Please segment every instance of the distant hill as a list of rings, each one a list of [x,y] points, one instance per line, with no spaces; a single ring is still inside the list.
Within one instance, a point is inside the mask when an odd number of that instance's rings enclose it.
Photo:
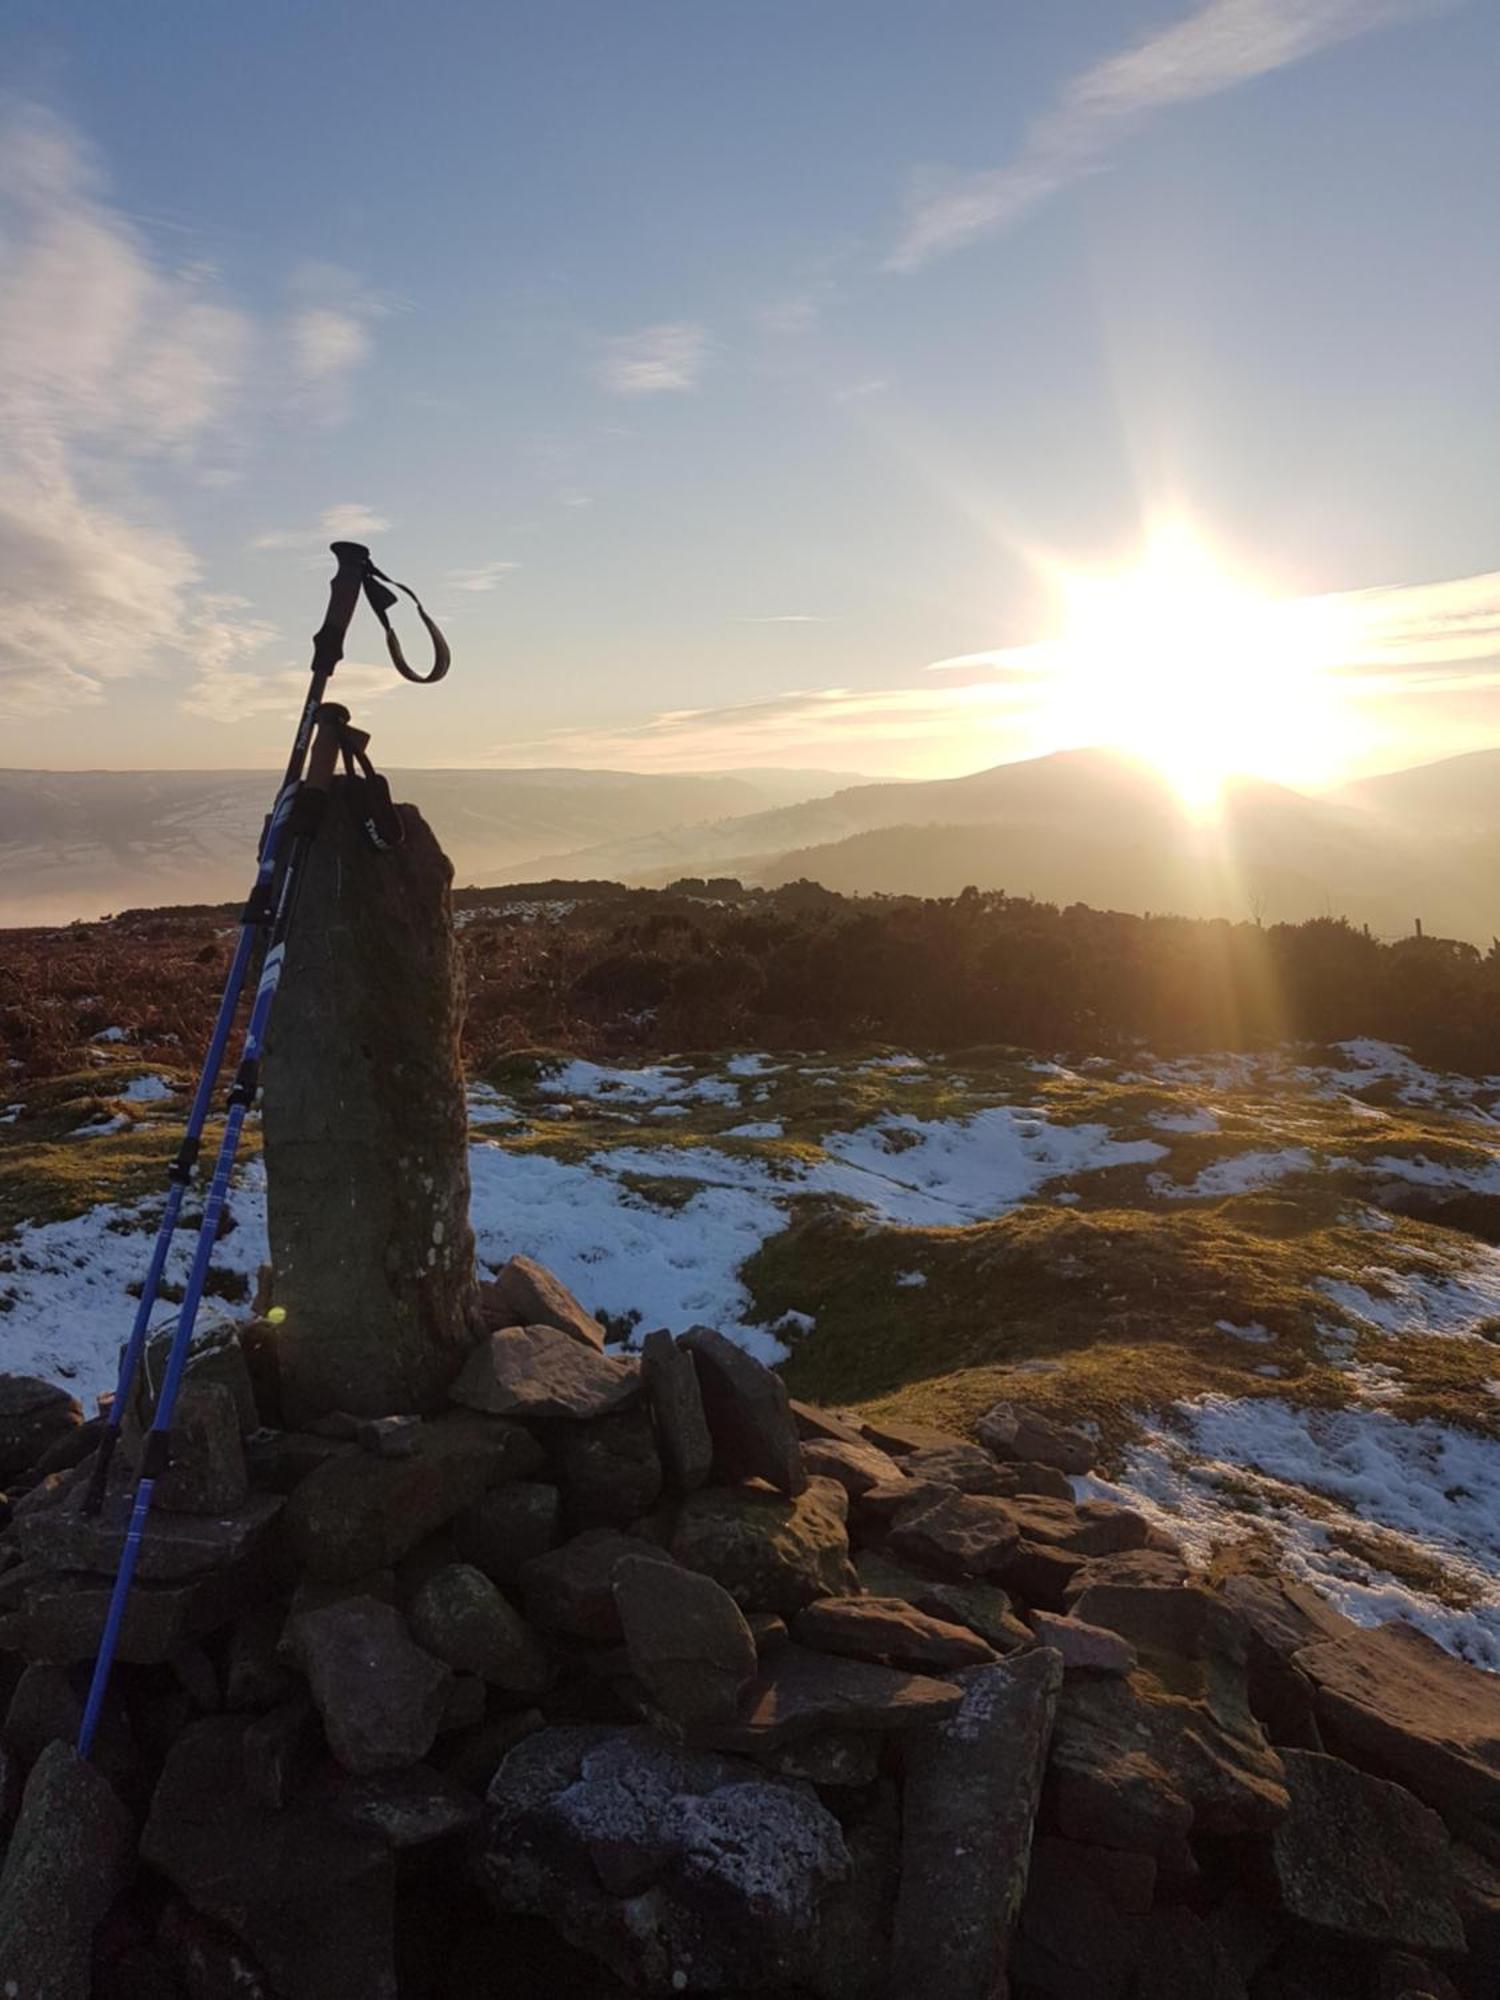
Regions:
[[[235,899],[247,889],[257,835],[277,778],[268,771],[60,772],[0,769],[0,925],[61,922],[120,908]],[[563,769],[451,769],[390,772],[394,790],[421,806],[453,859],[459,883],[545,875],[541,857],[613,839],[649,836],[692,824],[787,807],[848,782],[846,774],[788,770],[669,775]]]

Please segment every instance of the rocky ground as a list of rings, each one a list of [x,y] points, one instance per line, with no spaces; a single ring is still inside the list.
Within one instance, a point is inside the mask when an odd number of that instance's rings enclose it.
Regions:
[[[1089,1493],[1140,1509],[1205,1565],[1227,1546],[1264,1554],[1361,1623],[1402,1616],[1466,1659],[1500,1667],[1500,1239],[1499,1081],[1433,1073],[1386,1044],[1353,1043],[1252,1057],[1045,1062],[998,1050],[939,1059],[898,1052],[704,1055],[624,1068],[543,1055],[504,1060],[471,1087],[473,1211],[481,1254],[494,1268],[520,1243],[554,1267],[623,1342],[655,1327],[713,1323],[818,1400],[967,1433],[985,1407],[1007,1397],[1086,1429],[1097,1441]],[[0,1362],[92,1395],[107,1388],[182,1110],[187,1073],[133,1056],[129,1030],[105,1026],[63,1075],[17,1085],[0,1122]],[[246,1314],[265,1246],[263,1189],[251,1142],[214,1279],[225,1311]]]
[[[1362,1629],[1250,1549],[1205,1567],[1144,1511],[1091,1495],[1101,1440],[1014,1397],[980,1411],[966,1433],[790,1399],[783,1379],[720,1330],[652,1331],[625,1352],[548,1270],[518,1257],[484,1289],[485,1326],[440,1414],[281,1424],[274,1324],[223,1322],[198,1343],[93,1765],[71,1752],[147,1394],[128,1414],[117,1478],[98,1522],[79,1509],[98,1426],[62,1389],[32,1376],[0,1378],[0,1474],[11,1493],[0,1548],[0,1993],[98,2000],[434,2000],[695,1993],[815,2000],[1242,2000],[1440,2000],[1493,1994],[1500,1979],[1500,1682],[1402,1622]]]

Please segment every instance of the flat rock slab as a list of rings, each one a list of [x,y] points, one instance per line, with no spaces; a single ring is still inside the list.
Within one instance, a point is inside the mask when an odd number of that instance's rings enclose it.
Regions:
[[[546,1325],[565,1333],[582,1345],[601,1352],[604,1344],[604,1328],[550,1270],[526,1255],[516,1255],[498,1272],[489,1288],[489,1300],[504,1311],[515,1326]]]
[[[66,1390],[39,1377],[0,1373],[0,1482],[6,1482],[28,1469],[59,1437],[78,1427],[84,1419],[80,1404]]]
[[[860,1584],[870,1595],[902,1598],[931,1616],[972,1629],[1000,1654],[1030,1646],[1034,1637],[1029,1627],[1016,1616],[1009,1595],[996,1584],[931,1577],[876,1550],[864,1550],[858,1556],[856,1566]]]
[[[827,1990],[814,1977],[831,1897],[852,1875],[851,1855],[838,1821],[804,1786],[781,1784],[760,1769],[730,1758],[679,1751],[645,1728],[563,1727],[535,1733],[507,1754],[490,1787],[477,1871],[482,1888],[502,1912],[542,1915],[573,1945],[595,1957],[632,1990],[665,1997],[680,1992]]]
[[[961,1441],[922,1447],[906,1455],[900,1464],[900,1471],[909,1478],[930,1480],[965,1492],[1001,1496],[1014,1491],[1014,1483],[991,1454],[980,1446]]]
[[[178,1583],[137,1583],[128,1596],[116,1654],[124,1664],[158,1665],[229,1621],[236,1612],[265,1593],[270,1573],[269,1551],[262,1551],[245,1560]],[[111,1583],[85,1576],[45,1575],[28,1591],[17,1648],[29,1659],[63,1664],[92,1659],[97,1653],[112,1592]]]
[[[451,1400],[469,1408],[498,1416],[587,1419],[604,1416],[627,1405],[641,1393],[639,1367],[611,1358],[555,1327],[538,1325],[493,1330],[476,1346],[450,1389]]]
[[[1032,1834],[1062,1675],[1062,1660],[1050,1650],[1042,1649],[971,1671],[961,1676],[961,1703],[949,1719],[913,1735],[905,1745],[902,1815],[902,1863],[892,1942],[891,1990],[907,2000],[990,2000],[1003,1986],[1012,1932],[1025,1888]]]
[[[708,1576],[642,1556],[623,1557],[613,1571],[613,1591],[632,1670],[655,1704],[685,1729],[730,1721],[757,1671],[757,1648],[749,1626],[732,1596]]]
[[[359,1775],[395,1769],[419,1761],[430,1751],[442,1719],[450,1678],[449,1669],[413,1643],[395,1607],[367,1597],[354,1597],[298,1615],[293,1622],[291,1638],[323,1720],[331,1751],[345,1769]]]
[[[495,1584],[478,1568],[469,1564],[447,1564],[434,1571],[418,1589],[408,1610],[411,1633],[417,1645],[456,1672],[476,1675],[487,1684],[513,1694],[534,1695],[544,1691],[551,1677],[549,1663],[539,1639]]]
[[[243,1719],[214,1717],[193,1725],[176,1740],[164,1765],[141,1842],[142,1859],[172,1883],[196,1910],[226,1925],[251,1949],[284,2000],[397,2000],[393,1936],[394,1867],[386,1838],[340,1823],[331,1813],[305,1801],[276,1812],[256,1801],[244,1786]]]
[[[528,1617],[544,1631],[601,1643],[620,1639],[622,1627],[613,1587],[616,1570],[623,1560],[634,1557],[667,1563],[670,1559],[650,1544],[606,1527],[582,1532],[558,1548],[527,1563],[521,1572],[521,1587]]]
[[[1091,1672],[1120,1675],[1127,1674],[1136,1667],[1139,1660],[1134,1646],[1119,1634],[1081,1619],[1039,1611],[1032,1614],[1032,1625],[1039,1643],[1059,1652],[1067,1672]]]
[[[678,1511],[670,1552],[679,1561],[716,1579],[746,1611],[764,1611],[787,1617],[817,1597],[849,1594],[856,1586],[846,1530],[847,1496],[834,1481],[816,1478],[794,1499],[760,1489],[705,1489],[686,1497]]]
[[[1018,1494],[1008,1503],[1022,1538],[1032,1544],[1056,1548],[1082,1558],[1115,1554],[1145,1546],[1150,1524],[1135,1511],[1102,1500],[1074,1503],[1044,1496]]]
[[[852,1659],[838,1658],[791,1643],[769,1654],[746,1698],[740,1720],[712,1733],[716,1747],[752,1751],[774,1747],[826,1729],[893,1730],[913,1728],[956,1712],[962,1700],[962,1690],[953,1683]]]
[[[981,1578],[1005,1572],[1016,1549],[1020,1534],[1009,1501],[937,1488],[899,1509],[890,1526],[888,1538],[890,1549],[899,1556],[952,1576]]]
[[[857,1420],[843,1412],[792,1398],[790,1407],[799,1436],[803,1441],[826,1440],[854,1444],[865,1443],[865,1435]]]
[[[1345,1753],[1399,1779],[1437,1811],[1469,1814],[1489,1829],[1500,1831],[1500,1678],[1459,1662],[1413,1628],[1397,1623],[1304,1647],[1295,1654],[1295,1663],[1315,1682],[1318,1717]]]
[[[979,1419],[975,1428],[980,1441],[998,1459],[1009,1462],[1032,1462],[1050,1465],[1073,1477],[1090,1471],[1094,1463],[1097,1446],[1084,1432],[1052,1421],[1007,1401],[996,1404]]]
[[[789,1497],[803,1492],[808,1479],[786,1389],[780,1377],[722,1334],[708,1327],[694,1327],[682,1336],[681,1345],[690,1355],[696,1371],[713,1448],[713,1476],[724,1483],[760,1477]]]
[[[852,1596],[818,1600],[797,1613],[792,1623],[792,1636],[805,1646],[830,1653],[889,1664],[917,1673],[941,1673],[988,1663],[996,1657],[993,1649],[966,1626],[934,1618],[898,1597]]]
[[[655,1426],[661,1457],[668,1485],[679,1494],[693,1490],[707,1482],[712,1466],[713,1448],[694,1361],[665,1328],[647,1333],[641,1345],[641,1373],[645,1395]]]
[[[0,1875],[0,1993],[23,2000],[89,2000],[94,1930],[131,1874],[134,1858],[134,1824],[101,1772],[79,1758],[71,1745],[53,1741],[42,1751],[26,1784],[21,1810]]]
[[[496,1484],[534,1472],[545,1457],[540,1445],[519,1425],[466,1412],[452,1412],[422,1425],[414,1452],[398,1459],[381,1459],[356,1449],[326,1461],[302,1481],[287,1502],[285,1523],[293,1552],[306,1575],[322,1581],[346,1581],[393,1564]]]
[[[833,1478],[854,1498],[880,1487],[896,1487],[904,1476],[901,1465],[892,1457],[862,1439],[854,1443],[833,1439],[804,1439],[802,1447],[804,1467],[808,1474]]]
[[[152,1510],[139,1551],[136,1575],[143,1582],[182,1582],[222,1569],[254,1553],[267,1538],[283,1504],[279,1495],[264,1493],[250,1496],[233,1508],[215,1516]],[[47,1570],[85,1573],[113,1578],[134,1499],[131,1488],[112,1488],[96,1517],[81,1512],[82,1490],[72,1487],[57,1500],[27,1509],[16,1518],[15,1533],[28,1560]]]
[[[578,1525],[627,1524],[647,1514],[662,1496],[664,1473],[651,1416],[643,1406],[636,1405],[608,1416],[564,1426],[555,1447],[556,1478],[567,1497],[571,1519]]]
[[[1283,1904],[1292,1915],[1333,1936],[1359,1942],[1449,1953],[1464,1950],[1464,1929],[1456,1902],[1457,1880],[1449,1836],[1440,1817],[1401,1786],[1368,1775],[1336,1758],[1290,1749],[1282,1754],[1291,1806],[1272,1837],[1273,1861]]]

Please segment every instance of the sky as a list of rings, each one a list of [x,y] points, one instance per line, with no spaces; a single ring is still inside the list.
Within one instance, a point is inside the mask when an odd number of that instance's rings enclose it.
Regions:
[[[399,684],[366,617],[336,684],[388,763],[688,770],[778,765],[915,777],[946,775],[1083,740],[1214,691],[1197,737],[1265,741],[1264,769],[1312,785],[1500,742],[1500,278],[1492,216],[1500,175],[1500,7],[1476,0],[519,0],[101,4],[8,0],[0,38],[0,765],[69,768],[277,766],[285,755],[337,536],[362,540],[448,627],[456,665],[437,689]],[[1163,532],[1194,549],[1191,591],[1130,592]],[[1290,629],[1321,635],[1305,675],[1276,650]],[[1157,670],[1152,620],[1165,615],[1171,674]],[[1135,620],[1126,652],[1111,650],[1117,607]]]

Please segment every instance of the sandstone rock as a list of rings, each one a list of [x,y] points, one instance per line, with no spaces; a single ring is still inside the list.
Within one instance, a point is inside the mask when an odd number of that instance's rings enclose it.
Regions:
[[[537,1325],[494,1330],[473,1349],[451,1389],[451,1400],[470,1408],[502,1417],[590,1419],[622,1408],[641,1393],[638,1367],[612,1358],[551,1326]]]
[[[592,1641],[618,1640],[622,1632],[613,1589],[614,1570],[625,1557],[653,1557],[652,1545],[607,1528],[585,1530],[549,1554],[530,1560],[521,1571],[521,1586],[528,1617],[542,1630]]]
[[[395,1608],[371,1598],[354,1598],[301,1614],[294,1623],[294,1641],[335,1757],[349,1771],[363,1775],[419,1761],[432,1747],[441,1718],[449,1675],[447,1668],[413,1644]]]
[[[455,1411],[424,1424],[415,1454],[399,1459],[378,1459],[358,1450],[330,1460],[304,1479],[286,1503],[286,1525],[290,1544],[301,1568],[311,1577],[332,1581],[349,1579],[392,1564],[477,1499],[487,1488],[536,1470],[544,1457],[540,1445],[519,1425]]]
[[[271,1812],[248,1795],[243,1778],[243,1723],[225,1716],[196,1723],[178,1739],[167,1758],[142,1839],[142,1858],[176,1887],[196,1910],[227,1925],[263,1964],[280,2000],[397,2000],[393,1947],[393,1867],[385,1840],[349,1829],[314,1804],[298,1802],[283,1812]]]
[[[792,1398],[789,1404],[799,1437],[804,1443],[816,1440],[833,1441],[856,1446],[867,1441],[858,1422],[841,1412]]]
[[[1208,1923],[1194,1911],[1178,1905],[1155,1909],[1146,1920],[1141,1939],[1142,1986],[1156,2000],[1248,2000],[1247,1989],[1231,1959]]]
[[[573,1520],[582,1526],[627,1523],[650,1511],[662,1494],[663,1470],[650,1417],[644,1408],[634,1408],[568,1428],[559,1442],[557,1456],[558,1475]]]
[[[327,1806],[331,1817],[357,1831],[375,1835],[399,1852],[470,1832],[483,1816],[480,1801],[452,1778],[421,1763],[398,1770],[343,1781],[328,1794]]]
[[[11,1693],[0,1735],[25,1770],[34,1766],[48,1746],[55,1743],[71,1746],[77,1739],[90,1677],[82,1666],[71,1669],[49,1664],[30,1664],[22,1671]],[[129,1718],[117,1688],[111,1686],[102,1710],[92,1760],[121,1797],[133,1798],[141,1775],[141,1758],[133,1740]]]
[[[1135,1648],[1117,1633],[1079,1619],[1039,1611],[1032,1614],[1031,1623],[1039,1643],[1059,1652],[1067,1672],[1093,1672],[1119,1675],[1129,1673],[1138,1664]]]
[[[908,1423],[898,1419],[859,1419],[857,1428],[865,1439],[895,1457],[901,1458],[916,1450],[962,1445],[968,1441],[934,1426]]]
[[[735,1715],[741,1697],[757,1672],[757,1649],[750,1630],[735,1600],[709,1577],[644,1555],[621,1558],[613,1573],[613,1590],[632,1670],[655,1704],[684,1729],[726,1722]]]
[[[129,1877],[133,1863],[134,1831],[130,1816],[96,1766],[81,1760],[71,1746],[55,1741],[43,1749],[26,1784],[20,1816],[0,1873],[0,1993],[36,2000],[88,2000],[92,1991],[91,1957],[95,1928]]]
[[[1289,1749],[1283,1759],[1291,1807],[1274,1832],[1272,1850],[1281,1899],[1291,1915],[1338,1938],[1453,1953],[1464,1949],[1463,1927],[1455,1899],[1457,1883],[1448,1835],[1439,1817],[1402,1787],[1370,1776],[1335,1758]]]
[[[803,1441],[802,1452],[804,1467],[809,1476],[824,1476],[836,1480],[852,1498],[881,1486],[897,1486],[904,1476],[896,1460],[863,1440],[853,1444],[837,1440],[813,1439]]]
[[[771,1611],[786,1618],[816,1597],[846,1594],[855,1586],[845,1527],[847,1496],[835,1482],[821,1478],[810,1481],[805,1491],[792,1500],[760,1489],[704,1489],[686,1497],[679,1509],[671,1544],[672,1555],[687,1567],[706,1573],[728,1590],[745,1611]]]
[[[1054,1547],[1083,1558],[1111,1555],[1143,1547],[1149,1530],[1145,1518],[1131,1510],[1105,1501],[1085,1501],[1076,1504],[1039,1495],[1017,1495],[1007,1503],[1022,1539],[1028,1543]]]
[[[1142,1921],[1151,1906],[1156,1867],[1150,1856],[1087,1845],[1048,1835],[1035,1838],[1011,1964],[1015,1979],[1023,1988],[1065,2000],[1121,2000],[1131,1990],[1141,1953]]]
[[[980,1441],[998,1459],[1008,1462],[1025,1461],[1051,1465],[1071,1476],[1087,1473],[1093,1466],[1096,1448],[1092,1440],[1081,1431],[1054,1422],[1008,1402],[999,1402],[979,1418],[975,1428]]]
[[[807,1482],[797,1430],[791,1415],[787,1391],[780,1377],[722,1334],[708,1327],[694,1327],[682,1336],[681,1346],[690,1354],[697,1375],[713,1449],[713,1476],[724,1483],[760,1477],[789,1497],[802,1493]]]
[[[1022,1494],[1033,1494],[1064,1500],[1073,1500],[1073,1486],[1067,1475],[1053,1466],[1026,1461],[1007,1462],[1003,1469],[1010,1481],[1007,1491]]]
[[[998,1573],[1009,1590],[1029,1605],[1061,1614],[1067,1610],[1069,1589],[1084,1559],[1055,1546],[1023,1539],[1018,1542],[1010,1559]]]
[[[919,1673],[936,1673],[988,1663],[995,1658],[994,1650],[967,1627],[929,1616],[898,1597],[862,1596],[819,1599],[798,1612],[792,1622],[792,1636],[803,1645],[826,1652],[885,1663]]]
[[[243,1740],[243,1766],[246,1791],[255,1801],[269,1809],[282,1811],[306,1783],[326,1752],[326,1738],[316,1706],[305,1690],[300,1690],[288,1700],[247,1724]]]
[[[677,1493],[692,1491],[706,1482],[712,1466],[713,1448],[693,1360],[665,1328],[646,1334],[641,1347],[641,1370],[644,1393],[655,1424],[658,1443],[668,1485]]]
[[[235,1619],[226,1643],[224,1665],[224,1707],[230,1711],[263,1712],[285,1700],[293,1690],[293,1677],[278,1655],[278,1646],[285,1620],[282,1612],[276,1605],[259,1605],[243,1610]]]
[[[322,1438],[310,1432],[268,1429],[252,1435],[243,1442],[250,1483],[254,1490],[282,1494],[290,1494],[313,1472],[329,1460],[349,1455],[353,1448],[350,1443]]]
[[[537,1637],[489,1578],[471,1564],[451,1564],[437,1570],[419,1589],[407,1612],[411,1633],[419,1646],[457,1672],[475,1674],[488,1684],[514,1694],[538,1694],[551,1679],[547,1657]]]
[[[1188,1566],[1181,1556],[1147,1547],[1086,1559],[1076,1570],[1065,1591],[1065,1608],[1071,1612],[1084,1591],[1098,1584],[1144,1584],[1173,1587],[1189,1580]]]
[[[512,1316],[512,1325],[546,1325],[568,1334],[582,1345],[602,1351],[605,1332],[600,1322],[588,1312],[552,1272],[528,1256],[516,1255],[496,1274],[491,1287],[492,1299]]]
[[[993,1498],[940,1488],[911,1502],[897,1513],[889,1531],[889,1546],[896,1555],[949,1575],[978,1578],[994,1576],[1006,1570],[1014,1554],[1019,1534],[1008,1503]]]
[[[910,1479],[925,1479],[969,1493],[999,1496],[1015,1490],[995,1458],[980,1446],[956,1440],[950,1443],[921,1447],[905,1456],[899,1470]]]
[[[911,1737],[906,1746],[902,1817],[902,1864],[892,1943],[892,1990],[914,2000],[990,2000],[1004,1979],[1012,1931],[1025,1888],[1032,1833],[1062,1671],[1058,1655],[1039,1649],[1014,1659],[972,1669],[961,1676],[962,1704],[950,1720]]]
[[[500,1911],[542,1915],[572,1943],[600,1961],[633,1990],[658,1996],[799,1987],[817,1965],[820,1924],[831,1894],[851,1874],[851,1857],[837,1819],[805,1789],[783,1785],[737,1760],[679,1752],[647,1730],[576,1727],[542,1730],[509,1752],[490,1789],[483,1844],[477,1866],[480,1883]]]
[[[779,1776],[824,1788],[861,1789],[874,1784],[879,1777],[883,1740],[878,1732],[830,1728],[757,1753],[758,1761]]]
[[[482,1570],[495,1583],[508,1587],[518,1584],[524,1564],[553,1548],[558,1538],[562,1497],[555,1486],[515,1480],[484,1494],[451,1522],[456,1555]]]
[[[1326,1639],[1350,1636],[1358,1629],[1313,1592],[1280,1578],[1237,1573],[1221,1584],[1222,1595],[1244,1622],[1248,1641],[1250,1704],[1274,1743],[1320,1751],[1323,1746],[1314,1711],[1313,1682],[1293,1661],[1300,1647]]]
[[[25,1472],[60,1437],[80,1426],[84,1418],[80,1404],[65,1390],[38,1377],[0,1373],[0,1484]]]
[[[130,1595],[120,1629],[117,1656],[123,1664],[160,1665],[227,1622],[242,1603],[253,1602],[267,1584],[266,1563],[247,1560],[181,1583],[137,1583]],[[110,1583],[85,1576],[44,1577],[29,1589],[17,1646],[29,1659],[63,1664],[90,1660],[97,1654],[111,1595]]]
[[[1500,1678],[1459,1662],[1414,1628],[1389,1623],[1374,1630],[1308,1645],[1295,1654],[1295,1662],[1317,1686],[1317,1713],[1333,1748],[1399,1780],[1443,1815],[1466,1814],[1491,1832],[1500,1832]]]
[[[378,1457],[405,1457],[413,1455],[419,1446],[422,1419],[409,1413],[360,1419],[353,1438],[359,1447]]]
[[[712,1732],[716,1747],[755,1753],[827,1729],[908,1730],[956,1712],[963,1696],[954,1683],[855,1660],[814,1652],[793,1643],[774,1651],[763,1663],[744,1701],[739,1719]]]
[[[1072,1617],[1125,1636],[1147,1662],[1223,1661],[1239,1680],[1247,1661],[1247,1630],[1237,1612],[1221,1596],[1199,1585],[1101,1584],[1091,1586],[1072,1599]]]
[[[168,1512],[214,1516],[232,1512],[246,1501],[250,1487],[241,1437],[239,1412],[233,1392],[225,1382],[188,1378],[172,1419],[170,1465],[158,1484],[154,1503]]]
[[[228,1513],[210,1515],[152,1512],[139,1548],[136,1576],[142,1583],[183,1582],[204,1576],[263,1554],[283,1504],[278,1496],[259,1493]],[[28,1559],[46,1571],[85,1573],[112,1580],[130,1515],[134,1494],[129,1486],[111,1489],[98,1516],[83,1514],[81,1487],[65,1486],[43,1504],[30,1507],[16,1520],[15,1536]]]
[[[859,1554],[856,1565],[860,1586],[871,1595],[901,1598],[936,1618],[968,1627],[1001,1654],[1032,1645],[1033,1633],[1013,1612],[1009,1596],[994,1584],[931,1578],[881,1552],[867,1549]]]

